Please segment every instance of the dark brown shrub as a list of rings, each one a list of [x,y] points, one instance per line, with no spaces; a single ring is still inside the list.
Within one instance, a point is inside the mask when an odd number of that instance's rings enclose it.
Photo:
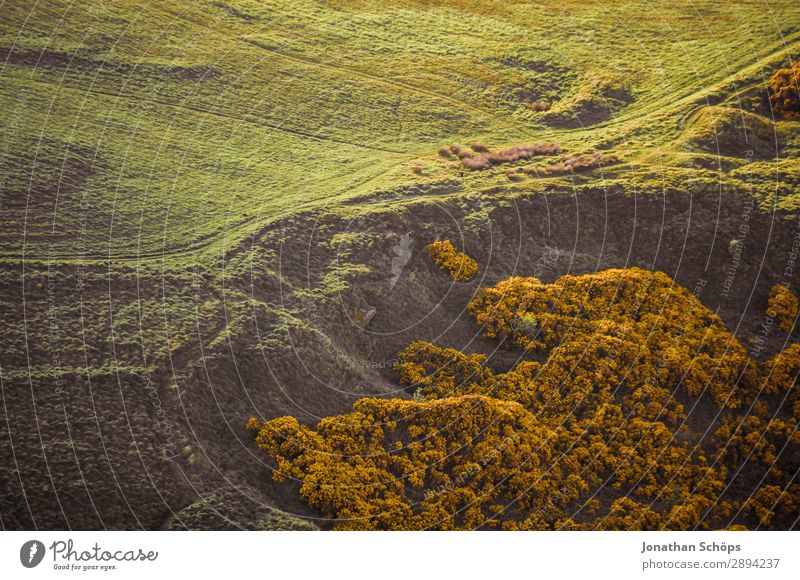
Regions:
[[[526,167],[521,170],[526,174],[537,176],[545,176],[558,175],[588,170],[610,165],[620,161],[618,157],[614,154],[607,154],[596,152],[595,153],[580,155],[568,155],[563,157],[561,161],[550,165],[537,167],[533,166]]]
[[[527,175],[532,175],[538,177],[539,175],[539,170],[537,167],[533,166],[529,166],[521,168],[521,172]]]

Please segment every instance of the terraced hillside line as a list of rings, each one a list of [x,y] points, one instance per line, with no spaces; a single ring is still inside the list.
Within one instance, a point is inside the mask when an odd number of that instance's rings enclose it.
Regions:
[[[497,119],[497,113],[480,108],[468,102],[458,100],[450,96],[425,89],[405,83],[370,74],[347,67],[337,66],[291,54],[286,53],[257,41],[246,37],[242,38],[232,34],[226,34],[218,28],[201,27],[209,33],[234,41],[238,40],[283,59],[323,69],[338,74],[346,73],[375,83],[406,90],[419,94],[423,94],[436,99],[444,101],[461,108],[466,108],[480,115],[493,119]],[[196,24],[182,18],[182,14],[175,13],[176,17],[187,23]]]
[[[349,75],[355,76],[371,82],[409,91],[447,102],[457,107],[468,109],[480,115],[495,120],[499,117],[497,113],[480,108],[468,102],[459,100],[446,95],[404,83],[369,74],[352,68],[332,65],[326,63],[281,52],[259,42],[245,38],[243,41],[284,59],[320,68],[338,74],[345,72]]]

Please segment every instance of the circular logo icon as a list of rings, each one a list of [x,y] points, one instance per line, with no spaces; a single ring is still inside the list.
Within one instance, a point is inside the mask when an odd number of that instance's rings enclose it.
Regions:
[[[43,543],[37,540],[30,540],[23,544],[20,550],[20,560],[23,566],[27,568],[33,568],[40,564],[45,555],[45,547]]]

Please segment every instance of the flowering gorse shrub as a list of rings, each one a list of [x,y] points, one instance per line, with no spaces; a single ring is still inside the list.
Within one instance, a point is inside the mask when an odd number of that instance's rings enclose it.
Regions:
[[[476,261],[464,253],[458,251],[452,243],[448,239],[443,241],[435,241],[427,246],[428,252],[431,257],[440,269],[447,270],[450,274],[451,278],[456,281],[470,281],[478,272],[478,266]]]

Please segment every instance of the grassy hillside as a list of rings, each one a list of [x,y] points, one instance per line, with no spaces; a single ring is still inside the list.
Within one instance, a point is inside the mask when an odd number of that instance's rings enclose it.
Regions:
[[[394,2],[388,7],[367,2],[329,2],[303,6],[293,2],[195,2],[176,7],[171,2],[50,3],[31,6],[19,2],[5,7],[0,43],[3,66],[0,99],[10,118],[4,137],[4,209],[0,249],[5,257],[85,259],[152,257],[178,253],[191,256],[227,248],[294,210],[318,208],[404,183],[417,184],[408,166],[454,140],[507,144],[528,140],[556,140],[568,150],[617,147],[629,160],[676,137],[680,120],[720,91],[737,106],[749,85],[763,86],[768,65],[797,43],[800,10],[791,3],[776,4],[772,15],[758,2],[729,8],[713,1],[674,9],[670,3],[651,4],[644,15],[639,1],[614,4]],[[542,101],[553,105],[547,112],[532,112],[525,105]],[[78,240],[70,233],[84,228],[87,234]]]
[[[329,521],[269,478],[270,462],[251,449],[243,420],[293,415],[310,426],[324,416],[345,413],[364,395],[409,397],[389,367],[399,352],[416,339],[489,355],[498,372],[507,372],[518,357],[482,337],[464,309],[478,290],[519,273],[551,281],[561,275],[633,266],[665,271],[722,317],[741,343],[758,335],[770,287],[798,282],[788,271],[800,206],[800,121],[778,115],[769,104],[768,79],[800,54],[800,6],[795,2],[664,2],[336,1],[316,2],[248,0],[182,2],[112,1],[4,3],[0,20],[0,314],[0,372],[5,420],[0,420],[0,526],[8,528],[329,527]],[[524,144],[556,144],[561,152],[472,171],[441,147],[478,143],[497,151]],[[424,245],[449,238],[477,260],[481,274],[469,283],[451,284],[425,256]],[[762,355],[774,355],[798,334],[773,332]],[[599,153],[605,161],[570,172],[563,166]],[[406,234],[410,249],[392,283],[399,243]]]

